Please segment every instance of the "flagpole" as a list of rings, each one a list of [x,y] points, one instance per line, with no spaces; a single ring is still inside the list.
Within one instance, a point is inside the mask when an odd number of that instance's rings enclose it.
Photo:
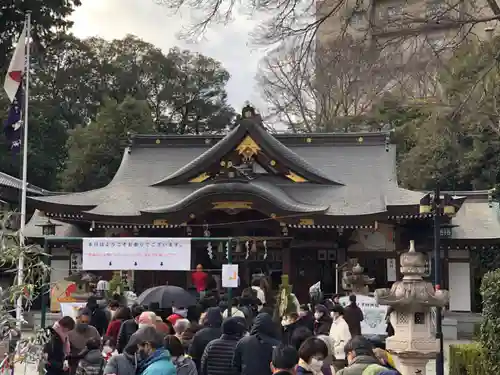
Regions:
[[[28,148],[28,127],[29,111],[28,107],[29,101],[30,65],[30,46],[31,24],[31,12],[28,11],[26,15],[26,58],[25,71],[24,73],[25,77],[24,100],[25,98],[24,109],[24,123],[22,128],[23,134],[22,146],[23,148],[22,171],[22,186],[21,207],[20,238],[20,246],[22,249],[25,245],[25,239],[24,234],[26,219],[26,207],[27,185],[27,170]],[[20,294],[17,300],[16,307],[16,314],[17,326],[20,330],[23,320],[23,300],[22,291],[19,291]],[[24,257],[22,251],[18,261],[18,266],[17,283],[20,288],[24,283]]]

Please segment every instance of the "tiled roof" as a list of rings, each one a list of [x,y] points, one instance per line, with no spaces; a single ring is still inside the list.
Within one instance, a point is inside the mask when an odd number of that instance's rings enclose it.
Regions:
[[[330,184],[296,183],[268,175],[262,175],[248,183],[260,192],[281,200],[282,204],[312,211],[326,208],[326,214],[345,216],[372,214],[387,212],[387,206],[418,205],[423,193],[405,190],[397,186],[395,146],[386,146],[384,133],[366,134],[326,134],[278,135],[272,140],[281,146],[273,145],[273,149],[286,149],[288,155],[304,168],[311,168],[324,178],[334,182]],[[65,195],[34,198],[42,206],[44,202],[61,205],[72,206],[74,210],[86,211],[92,214],[112,216],[137,216],[147,210],[163,208],[185,201],[199,189],[214,189],[209,181],[199,184],[163,185],[157,183],[175,175],[210,148],[209,143],[218,141],[215,136],[206,139],[202,136],[152,136],[137,136],[131,148],[125,151],[121,165],[114,178],[106,187],[90,191]]]
[[[12,188],[19,190],[22,190],[22,180],[19,179],[2,172],[0,172],[0,186]],[[35,195],[46,195],[50,193],[49,191],[28,183],[27,186],[27,193]]]
[[[35,210],[33,215],[26,225],[24,231],[26,237],[31,238],[42,238],[42,228],[39,226],[47,221],[47,217],[38,210]],[[86,233],[75,225],[68,223],[62,222],[57,220],[51,219],[52,223],[56,224],[56,232],[54,237],[84,237],[88,236]]]
[[[493,202],[489,203],[487,197],[487,191],[475,191],[471,192],[455,192],[456,195],[467,197],[461,208],[451,222],[455,227],[452,228],[452,234],[451,239],[459,240],[492,239],[500,239],[500,219],[499,215],[500,211],[498,202]]]

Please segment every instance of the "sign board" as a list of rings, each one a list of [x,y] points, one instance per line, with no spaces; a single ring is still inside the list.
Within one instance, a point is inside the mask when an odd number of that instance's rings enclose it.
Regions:
[[[239,280],[238,271],[238,265],[236,264],[223,264],[222,267],[222,287],[225,288],[237,288],[238,286],[238,278]]]
[[[84,308],[87,304],[84,302],[67,302],[63,303],[60,303],[61,315],[64,316],[69,316],[73,318],[76,322],[77,314],[78,316],[78,311],[80,308]]]
[[[146,238],[134,237],[130,238],[122,237],[113,237],[109,238],[84,238],[82,249],[82,269],[87,270],[154,270],[177,271],[189,271],[191,268],[191,238]]]
[[[361,333],[364,335],[386,335],[386,323],[385,319],[388,308],[386,305],[380,305],[376,302],[375,298],[363,295],[356,295],[358,305],[363,313],[364,319],[361,323]],[[339,303],[344,307],[350,304],[348,295],[339,299]]]

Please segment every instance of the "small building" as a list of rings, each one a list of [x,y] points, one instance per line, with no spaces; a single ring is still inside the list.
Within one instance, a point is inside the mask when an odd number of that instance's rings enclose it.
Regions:
[[[299,299],[307,299],[309,286],[321,280],[326,294],[341,290],[339,269],[348,259],[357,258],[369,276],[376,278],[372,288],[386,287],[399,278],[398,254],[407,251],[409,240],[416,240],[417,251],[432,252],[432,215],[420,213],[419,204],[425,193],[407,190],[398,185],[396,170],[396,150],[385,133],[299,134],[270,134],[256,118],[244,118],[226,135],[135,135],[131,137],[120,166],[111,182],[105,187],[89,191],[57,195],[31,197],[33,204],[51,218],[74,224],[93,237],[129,236],[152,237],[204,237],[207,241],[194,241],[192,245],[192,267],[199,263],[216,273],[226,261],[222,244],[210,241],[214,237],[233,237],[238,239],[233,258],[239,265],[241,283],[247,285],[255,273],[268,273],[277,283],[282,273],[288,274]],[[467,194],[458,194],[450,202],[459,213],[453,220],[452,236],[442,241],[444,254],[457,262],[444,262],[449,283],[457,283],[457,272],[462,274],[463,268],[454,263],[469,264],[469,255],[464,246],[471,246],[474,240],[469,238],[468,203],[464,215],[461,207]],[[186,286],[190,276],[178,271],[135,271],[135,288],[140,291],[150,286],[167,283]],[[457,301],[466,294],[474,295],[470,285],[459,294],[452,292],[450,306],[465,310],[468,305]]]

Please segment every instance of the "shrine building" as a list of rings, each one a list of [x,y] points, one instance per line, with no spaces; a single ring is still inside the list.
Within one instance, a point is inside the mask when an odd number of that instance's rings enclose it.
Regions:
[[[60,232],[71,226],[91,237],[135,236],[144,237],[205,237],[206,241],[192,241],[192,269],[199,263],[216,274],[227,260],[222,244],[209,238],[234,236],[233,262],[239,264],[241,283],[246,286],[254,273],[269,274],[277,286],[281,273],[288,274],[299,299],[307,299],[309,287],[321,279],[326,294],[341,289],[338,267],[355,257],[375,283],[370,288],[387,287],[399,278],[399,254],[408,250],[409,240],[415,240],[417,251],[432,254],[432,214],[421,213],[420,204],[426,193],[407,190],[397,185],[396,150],[387,133],[293,134],[271,134],[263,127],[259,117],[243,118],[227,135],[132,135],[120,166],[111,182],[106,187],[84,192],[30,197],[32,205],[52,219],[67,225]],[[500,228],[496,211],[484,193],[453,194],[448,203],[457,213],[453,219],[445,219],[442,247],[444,287],[452,286],[450,308],[457,311],[472,311],[475,287],[469,252],[474,246],[492,246],[500,243]],[[180,271],[134,271],[134,289],[141,291],[148,287],[165,283],[187,286],[190,275]],[[74,246],[65,254],[69,269],[74,267],[82,249]],[[474,218],[478,215],[488,215],[484,229],[478,228]],[[35,224],[30,222],[26,228],[32,232]]]

